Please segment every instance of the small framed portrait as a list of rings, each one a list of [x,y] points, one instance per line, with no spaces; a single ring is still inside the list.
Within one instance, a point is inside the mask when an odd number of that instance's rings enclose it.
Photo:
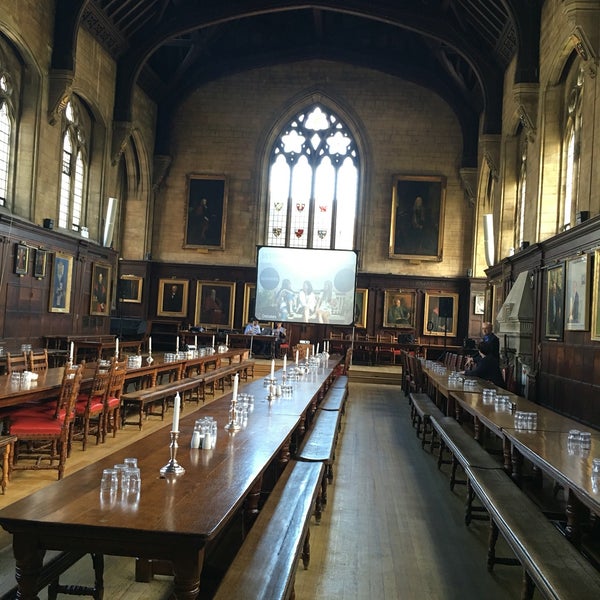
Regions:
[[[545,338],[553,340],[558,340],[562,339],[564,330],[564,292],[565,270],[564,262],[546,270],[546,307],[545,330]]]
[[[185,227],[184,248],[193,248],[223,249],[225,242],[225,231],[227,200],[227,178],[223,176],[188,174],[187,180],[186,222]]]
[[[436,293],[426,292],[425,295],[423,335],[434,336],[445,336],[452,337],[457,335],[458,307],[458,294],[454,293]]]
[[[157,309],[157,316],[183,317],[187,316],[189,280],[180,279],[159,279],[159,293]]]
[[[566,266],[566,286],[565,309],[565,329],[573,331],[587,331],[589,328],[589,305],[588,301],[589,293],[590,269],[590,262],[586,253],[576,258],[567,261]]]
[[[29,247],[24,244],[19,243],[16,244],[15,261],[15,274],[22,276],[27,274],[29,269]]]
[[[360,288],[356,288],[355,293],[354,316],[354,325],[359,328],[366,328],[367,326],[368,291],[368,289]]]
[[[48,252],[43,249],[35,249],[34,271],[33,273],[35,278],[40,279],[46,277],[47,267],[47,260]]]
[[[415,326],[415,314],[416,292],[412,291],[398,290],[386,290],[384,298],[384,312],[383,327],[392,327],[402,329],[413,329]]]
[[[256,285],[251,283],[246,283],[244,289],[244,300],[242,321],[242,325],[245,325],[251,321],[255,315],[256,301]]]
[[[90,295],[90,315],[106,316],[110,316],[110,310],[111,296],[110,292],[111,278],[111,265],[99,263],[94,263],[92,267],[92,279]]]
[[[71,290],[73,266],[73,256],[57,252],[54,255],[52,274],[52,282],[50,292],[49,311],[59,313],[70,313]]]
[[[129,303],[141,303],[142,299],[143,277],[129,274],[122,274],[119,279],[119,301]]]
[[[196,297],[196,307],[195,324],[209,328],[221,327],[231,329],[233,325],[235,293],[235,283],[229,283],[209,281],[199,281],[197,284]]]
[[[485,311],[485,293],[476,293],[473,299],[473,314],[478,315],[484,315]]]
[[[400,175],[393,178],[389,252],[389,258],[436,261],[441,261],[442,257],[445,204],[446,178],[442,176],[410,176]]]

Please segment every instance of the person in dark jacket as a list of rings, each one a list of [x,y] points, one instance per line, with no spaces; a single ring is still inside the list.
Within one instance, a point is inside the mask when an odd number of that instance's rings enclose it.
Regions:
[[[464,372],[464,376],[476,377],[490,381],[496,385],[504,388],[505,384],[498,359],[493,353],[493,349],[490,343],[482,340],[478,345],[478,350],[481,357],[474,367]]]

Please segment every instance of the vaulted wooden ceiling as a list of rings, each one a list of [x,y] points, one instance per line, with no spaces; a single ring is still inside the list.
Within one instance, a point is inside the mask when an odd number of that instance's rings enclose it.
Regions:
[[[336,0],[305,2],[279,0],[57,0],[53,69],[62,70],[72,67],[73,53],[78,27],[86,27],[118,62],[115,121],[130,121],[132,89],[136,82],[158,103],[160,115],[168,115],[186,95],[206,82],[225,75],[262,66],[318,58],[364,66],[424,85],[440,94],[453,108],[463,128],[466,162],[473,161],[480,116],[484,133],[499,133],[501,118],[502,86],[505,67],[517,56],[516,79],[521,82],[537,82],[539,19],[543,0]]]

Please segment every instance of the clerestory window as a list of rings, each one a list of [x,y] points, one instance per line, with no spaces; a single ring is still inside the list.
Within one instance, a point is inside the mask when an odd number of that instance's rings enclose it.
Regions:
[[[85,184],[88,168],[87,131],[85,113],[76,99],[72,98],[67,104],[64,112],[63,123],[63,137],[60,188],[59,219],[59,227],[76,231],[81,231]]]
[[[358,188],[359,159],[355,141],[347,127],[337,115],[323,106],[316,104],[299,113],[284,126],[271,149],[269,175],[266,244],[270,246],[327,249],[354,249]]]
[[[11,162],[11,153],[13,130],[13,114],[11,98],[12,94],[12,87],[10,78],[8,74],[2,71],[0,65],[0,205],[6,207],[9,187],[9,178]]]

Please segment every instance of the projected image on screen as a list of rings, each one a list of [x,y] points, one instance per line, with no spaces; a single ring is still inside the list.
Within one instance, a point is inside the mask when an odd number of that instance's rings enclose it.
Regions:
[[[275,321],[313,323],[328,323],[336,325],[353,325],[357,257],[355,252],[349,251],[261,247],[258,253],[256,294],[256,318],[262,321]]]

